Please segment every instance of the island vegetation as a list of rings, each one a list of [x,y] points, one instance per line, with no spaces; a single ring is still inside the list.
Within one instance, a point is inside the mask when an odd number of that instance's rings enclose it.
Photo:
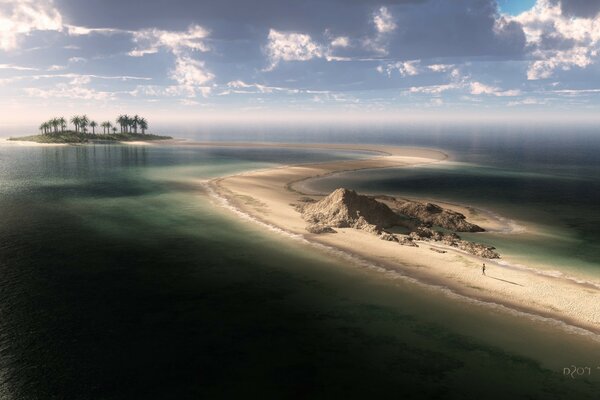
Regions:
[[[39,127],[40,134],[28,136],[9,138],[9,140],[20,141],[27,141],[41,143],[84,143],[92,141],[143,141],[172,139],[172,137],[146,133],[149,125],[146,119],[137,115],[131,116],[124,114],[117,117],[115,121],[115,126],[111,121],[106,121],[99,123],[90,119],[85,115],[80,116],[75,114],[69,121],[63,117],[56,117],[42,123]],[[69,127],[68,121],[72,124],[72,129],[68,129]]]

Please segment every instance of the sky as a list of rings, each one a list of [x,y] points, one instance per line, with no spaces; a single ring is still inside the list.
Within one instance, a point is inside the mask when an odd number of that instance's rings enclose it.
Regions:
[[[86,113],[98,119],[113,119],[117,113],[141,114],[151,121],[174,121],[268,119],[356,119],[465,118],[584,119],[597,120],[600,101],[600,1],[582,0],[243,0],[198,1],[191,0],[0,0],[0,127],[37,126],[42,118]]]

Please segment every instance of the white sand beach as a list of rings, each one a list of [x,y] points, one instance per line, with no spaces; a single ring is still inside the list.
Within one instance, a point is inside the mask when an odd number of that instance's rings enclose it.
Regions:
[[[551,323],[559,322],[564,326],[576,327],[600,336],[600,282],[581,281],[548,275],[534,269],[510,267],[496,261],[483,259],[433,242],[419,242],[419,247],[402,246],[397,243],[384,241],[369,233],[351,228],[336,228],[337,233],[321,234],[312,234],[305,231],[306,223],[292,205],[307,194],[302,192],[302,182],[308,179],[338,172],[373,168],[408,167],[425,163],[442,162],[448,158],[447,154],[437,150],[368,145],[249,143],[212,143],[172,142],[179,145],[214,146],[309,148],[350,150],[373,152],[374,156],[358,160],[292,165],[244,173],[213,180],[209,183],[214,192],[234,207],[260,221],[294,234],[301,235],[310,242],[323,244],[358,256],[384,268],[463,296],[478,300],[496,307],[500,305],[509,309],[545,318]],[[483,214],[471,215],[471,209],[454,204],[450,205],[487,229],[500,229],[502,223]],[[482,275],[481,266],[485,262],[488,274]],[[320,199],[320,195],[308,194],[315,199]]]
[[[40,143],[28,141],[14,140],[10,140],[7,138],[0,138],[0,145],[3,146],[26,147],[47,147],[66,146],[70,144],[64,143]]]

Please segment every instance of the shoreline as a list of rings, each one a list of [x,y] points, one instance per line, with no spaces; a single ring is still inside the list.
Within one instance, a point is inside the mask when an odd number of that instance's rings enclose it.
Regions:
[[[523,314],[584,333],[600,337],[600,312],[592,308],[600,299],[600,285],[595,282],[578,281],[575,277],[549,275],[529,267],[519,268],[496,261],[483,259],[432,242],[419,242],[420,248],[409,248],[383,241],[367,233],[348,228],[338,228],[338,233],[315,235],[304,231],[305,223],[291,205],[303,193],[293,187],[299,182],[325,175],[356,170],[392,167],[405,167],[448,160],[448,154],[434,150],[370,145],[335,145],[270,143],[266,146],[253,142],[252,147],[278,147],[332,149],[373,152],[380,155],[365,159],[289,165],[242,173],[214,179],[207,183],[216,195],[226,201],[231,208],[271,228],[316,244],[342,252],[363,260],[388,272],[393,272],[422,284],[434,287],[464,298]],[[238,147],[248,145],[241,142],[226,143],[188,142],[189,145]],[[483,261],[488,267],[488,276],[481,278],[480,266]],[[445,250],[444,254],[437,253],[429,248]]]

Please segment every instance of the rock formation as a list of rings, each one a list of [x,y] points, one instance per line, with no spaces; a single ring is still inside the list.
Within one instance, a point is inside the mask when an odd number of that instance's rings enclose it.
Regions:
[[[483,229],[466,221],[465,216],[456,212],[444,209],[432,203],[421,203],[410,201],[400,202],[393,198],[385,197],[384,201],[399,204],[398,211],[423,223],[408,235],[397,235],[383,230],[402,223],[402,218],[387,205],[371,197],[359,194],[351,190],[340,188],[316,203],[309,198],[300,199],[300,204],[294,205],[308,224],[306,228],[308,232],[317,234],[324,233],[336,233],[333,227],[359,229],[376,235],[383,240],[395,242],[401,245],[418,247],[417,241],[439,242],[451,247],[455,247],[471,254],[490,259],[500,257],[493,247],[488,246],[463,240],[455,233],[443,233],[432,229],[428,226],[437,225],[452,230],[474,232],[484,231]]]
[[[383,229],[399,224],[399,216],[395,213],[386,205],[370,197],[358,194],[354,191],[343,188],[338,188],[326,197],[315,203],[310,203],[302,205],[301,210],[303,219],[310,224],[319,224],[332,227],[351,227],[379,233]]]
[[[433,203],[423,203],[414,201],[394,199],[392,202],[394,210],[399,213],[417,220],[423,224],[438,226],[450,230],[458,232],[483,232],[484,229],[467,221],[465,216],[458,212],[443,208]]]
[[[461,249],[466,252],[483,258],[494,259],[500,258],[500,255],[496,252],[494,247],[463,240],[457,235],[453,233],[447,234],[433,230],[427,227],[419,227],[417,230],[410,233],[408,236],[414,240],[440,242],[445,245]]]

